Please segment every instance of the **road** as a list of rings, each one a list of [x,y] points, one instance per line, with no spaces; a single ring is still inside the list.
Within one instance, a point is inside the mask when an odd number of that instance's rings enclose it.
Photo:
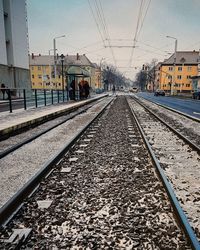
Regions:
[[[183,99],[175,97],[165,96],[154,96],[154,94],[152,93],[141,92],[136,94],[138,95],[136,96],[140,96],[148,100],[150,100],[169,107],[177,110],[181,112],[185,113],[189,115],[200,119],[200,102],[199,100],[187,99]]]

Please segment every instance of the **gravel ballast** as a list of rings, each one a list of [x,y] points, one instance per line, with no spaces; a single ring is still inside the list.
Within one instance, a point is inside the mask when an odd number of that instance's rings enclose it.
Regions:
[[[127,105],[125,97],[121,96],[117,98],[106,112],[66,155],[59,163],[49,177],[43,181],[37,192],[28,200],[15,219],[8,227],[5,234],[1,238],[9,235],[14,228],[32,228],[32,233],[25,245],[20,249],[121,249],[191,249],[188,244],[183,233],[177,225],[172,208],[161,182],[158,178],[149,156]],[[47,208],[43,207],[41,201],[46,201]]]

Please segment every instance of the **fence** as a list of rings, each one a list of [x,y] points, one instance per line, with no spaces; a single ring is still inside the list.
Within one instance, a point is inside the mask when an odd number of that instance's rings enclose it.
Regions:
[[[71,99],[76,100],[80,100],[80,95],[78,90],[75,91],[75,97],[70,95],[69,91],[65,90],[60,90],[44,89],[46,90],[36,89],[32,90],[28,89],[18,89],[0,88],[0,111],[9,111],[12,113],[14,109],[24,108],[25,110],[29,108],[35,108],[43,106],[51,105],[57,103],[65,102]]]

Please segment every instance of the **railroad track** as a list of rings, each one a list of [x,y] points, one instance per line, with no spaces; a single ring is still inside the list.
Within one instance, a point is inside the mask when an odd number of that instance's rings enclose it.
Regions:
[[[178,227],[177,219],[167,195],[162,182],[155,173],[155,169],[140,132],[125,98],[121,96],[103,110],[100,115],[84,128],[81,132],[53,161],[49,162],[46,173],[41,175],[29,191],[25,191],[10,202],[11,208],[16,203],[15,207],[20,207],[19,211],[6,224],[2,212],[9,218],[9,210],[0,211],[1,224],[3,227],[0,234],[2,249],[10,247],[24,249],[87,249],[190,249],[199,247],[195,237],[188,240],[180,227]],[[38,184],[40,185],[27,198],[27,194]]]
[[[77,116],[85,112],[90,108],[96,104],[103,101],[102,100],[102,99],[96,101],[91,104],[87,104],[82,107],[78,108],[76,108],[65,115],[50,121],[48,121],[34,128],[29,128],[28,132],[21,131],[21,133],[16,135],[0,141],[0,159],[13,152],[26,144],[27,144],[36,139],[55,128],[63,124]]]
[[[52,158],[52,156],[62,149],[62,147],[72,140],[75,135],[81,131],[83,127],[99,113],[100,111],[112,98],[108,97],[99,102],[96,102],[94,105],[84,112],[76,116],[72,119],[68,120],[62,124],[50,130],[44,134],[24,145],[0,159],[0,169],[1,173],[0,190],[0,207],[4,205],[6,201],[12,197],[14,193],[18,190],[33,176],[40,170],[42,165],[43,165]],[[17,136],[10,138],[9,143],[6,141],[2,141],[8,145],[13,144],[17,141],[19,143],[21,139],[23,140],[25,136],[29,139],[34,130],[34,135],[35,135],[42,130],[46,129],[47,124],[45,124],[39,127],[32,130]],[[57,125],[58,123],[58,120],[56,118],[56,122],[52,120],[48,126]],[[59,118],[59,121],[62,121],[61,118]],[[62,118],[66,119],[65,117]]]
[[[143,98],[139,98],[135,96],[130,96],[135,99],[134,100],[138,102],[147,110],[157,116],[160,120],[164,121],[169,125],[170,129],[174,129],[175,132],[180,136],[185,137],[189,144],[197,148],[197,150],[200,150],[200,120],[196,118],[172,109],[152,101],[147,100]]]
[[[138,122],[143,130],[153,151],[172,186],[180,203],[186,214],[190,223],[194,229],[194,230],[199,240],[200,238],[200,212],[199,210],[200,200],[199,184],[200,180],[200,164],[199,147],[181,134],[182,130],[176,131],[173,125],[172,129],[167,119],[163,120],[136,99],[129,98],[129,101],[133,111],[138,120]]]

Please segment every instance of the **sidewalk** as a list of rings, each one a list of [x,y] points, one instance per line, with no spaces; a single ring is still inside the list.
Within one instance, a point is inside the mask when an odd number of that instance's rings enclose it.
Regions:
[[[68,112],[92,102],[108,95],[105,94],[101,94],[86,100],[78,101],[69,101],[65,103],[62,103],[43,107],[35,108],[27,110],[22,109],[16,110],[12,113],[7,112],[1,112],[0,115],[0,139],[5,136],[9,134],[12,134],[18,131],[34,125],[44,123],[42,122],[47,121],[59,116],[63,115],[64,113]]]

